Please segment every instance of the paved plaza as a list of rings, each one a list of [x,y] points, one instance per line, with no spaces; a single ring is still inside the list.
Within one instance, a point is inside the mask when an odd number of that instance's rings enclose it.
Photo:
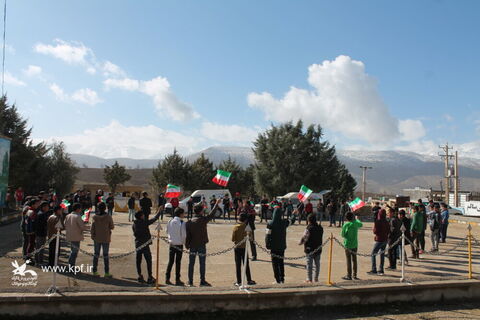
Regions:
[[[451,223],[449,227],[449,237],[446,244],[441,244],[440,255],[425,254],[419,259],[410,259],[409,264],[406,268],[406,277],[408,281],[415,282],[449,279],[466,279],[468,275],[468,259],[466,242],[467,226],[463,224]],[[133,291],[152,290],[151,286],[140,284],[136,281],[135,255],[131,254],[124,257],[109,260],[113,279],[92,276],[90,272],[77,275],[59,275],[57,285],[64,291]],[[303,283],[306,277],[305,259],[285,260],[286,282],[281,285],[272,284],[274,279],[269,255],[258,248],[258,261],[251,262],[252,275],[257,284],[258,289],[303,287],[308,286],[325,286],[328,272],[328,259],[329,245],[322,252],[320,279],[320,283],[308,284]],[[168,256],[166,242],[160,241],[160,274],[159,278],[162,292],[175,292],[193,290],[237,290],[233,285],[235,281],[235,269],[233,251],[207,257],[207,279],[214,288],[199,288],[198,260],[195,270],[195,288],[165,286],[165,272]],[[52,274],[43,272],[39,267],[27,267],[38,273],[38,284],[33,287],[13,287],[11,281],[13,268],[11,264],[14,260],[4,257],[2,254],[21,255],[21,235],[18,224],[14,223],[0,227],[2,238],[0,249],[0,292],[41,292],[46,290],[52,282]],[[338,244],[333,243],[332,280],[338,287],[390,282],[395,283],[399,282],[401,275],[400,268],[396,271],[386,271],[384,276],[367,275],[371,265],[370,257],[359,256],[359,281],[345,281],[340,278],[346,274],[345,252]],[[131,224],[124,213],[114,213],[115,228],[113,231],[110,255],[114,256],[134,250],[134,245]],[[210,242],[207,246],[207,253],[219,252],[232,246],[231,233],[234,222],[218,220],[208,225]],[[303,246],[297,245],[306,226],[296,224],[288,228],[286,257],[299,257],[303,255]],[[372,223],[366,221],[359,233],[359,253],[366,254],[370,252],[373,244]],[[323,222],[325,241],[331,233],[340,240],[340,228],[328,227],[328,223]],[[257,223],[256,240],[264,246],[265,223]],[[480,272],[478,265],[480,247],[474,245],[474,277]],[[76,264],[92,265],[92,258],[80,252]],[[182,281],[187,282],[188,256],[184,255],[182,262]],[[86,239],[81,245],[82,249],[93,253],[93,244],[87,232]],[[68,249],[63,248],[59,263],[65,264],[68,256]],[[474,236],[480,240],[480,227],[474,226],[472,231]],[[155,276],[156,240],[152,246],[154,272]],[[426,238],[426,250],[431,248],[428,232]],[[161,235],[165,236],[165,224],[169,219],[165,218],[162,224],[163,230]],[[103,262],[100,258],[99,271],[103,276]],[[151,227],[152,234],[156,234],[154,223]],[[144,274],[146,274],[146,266],[143,262]],[[410,257],[410,247],[406,252]]]

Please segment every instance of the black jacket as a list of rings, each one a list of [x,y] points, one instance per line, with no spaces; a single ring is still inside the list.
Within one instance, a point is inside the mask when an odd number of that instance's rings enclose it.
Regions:
[[[308,234],[306,238],[305,240],[304,238],[304,252],[307,254],[312,252],[322,245],[323,241],[323,230],[322,226],[321,226],[317,224],[313,225],[308,225],[307,228]],[[321,253],[321,249],[316,253]]]
[[[391,218],[389,222],[390,228],[390,233],[388,237],[388,242],[389,244],[393,244],[396,241],[401,237],[401,228],[402,222],[396,217],[392,218]]]
[[[40,211],[37,213],[37,217],[35,220],[35,226],[34,224],[35,231],[35,235],[39,237],[46,237],[47,235],[47,223],[48,217],[54,212],[50,211],[44,212]]]
[[[133,224],[132,227],[135,239],[135,243],[136,247],[138,247],[149,241],[151,239],[151,235],[149,227],[152,224],[159,218],[160,214],[160,211],[154,218],[147,220],[144,219],[140,220],[136,219]]]
[[[139,204],[141,208],[141,209],[145,215],[149,215],[151,212],[152,202],[150,198],[145,197],[141,199],[140,198]]]
[[[131,209],[135,209],[135,198],[131,197],[130,197],[128,201],[128,208]]]

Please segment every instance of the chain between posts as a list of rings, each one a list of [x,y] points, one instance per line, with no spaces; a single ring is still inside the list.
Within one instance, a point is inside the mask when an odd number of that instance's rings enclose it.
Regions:
[[[274,254],[272,254],[270,250],[264,247],[258,243],[259,242],[253,241],[253,242],[258,248],[275,258],[279,259],[290,260],[298,260],[313,256],[320,252],[323,247],[329,243],[330,239],[329,237],[322,245],[318,247],[313,251],[307,254],[301,256],[295,257],[286,257]]]
[[[55,238],[56,240],[57,235],[55,233],[53,236],[46,240],[46,242],[39,248],[30,253],[28,253],[24,256],[25,255],[18,255],[18,256],[6,254],[2,255],[0,255],[0,258],[3,257],[11,259],[24,259],[24,258],[28,259],[34,257],[35,255],[43,250],[47,249],[51,241],[52,242]]]
[[[460,247],[465,246],[468,240],[468,236],[464,238],[463,237],[462,241],[453,247],[442,252],[440,252],[436,250],[432,250],[422,253],[425,255],[443,255],[451,252],[459,248]],[[417,250],[421,250],[419,247],[414,244],[411,240],[406,237],[405,236],[405,240]]]
[[[247,239],[247,237],[246,237],[239,242],[231,247],[228,248],[217,252],[211,253],[197,253],[199,252],[191,253],[189,250],[185,249],[181,249],[179,246],[171,245],[171,247],[178,251],[191,255],[194,255],[202,257],[217,256],[223,254],[224,254],[237,248],[246,243]],[[170,245],[169,240],[168,242],[168,237],[162,236],[159,238],[166,243]]]

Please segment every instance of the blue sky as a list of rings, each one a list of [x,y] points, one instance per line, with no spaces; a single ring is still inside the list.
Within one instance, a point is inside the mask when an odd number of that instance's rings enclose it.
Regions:
[[[177,147],[184,155],[212,145],[249,145],[253,138],[272,123],[299,119],[324,127],[328,139],[342,149],[396,149],[434,153],[439,143],[450,142],[467,155],[480,156],[480,44],[477,37],[480,26],[480,1],[120,1],[18,1],[8,1],[7,26],[6,91],[9,98],[30,121],[35,139],[64,141],[70,152],[110,157],[157,158]]]

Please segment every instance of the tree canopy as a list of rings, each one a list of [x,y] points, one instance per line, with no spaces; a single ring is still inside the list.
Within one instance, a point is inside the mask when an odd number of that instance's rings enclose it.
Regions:
[[[298,121],[295,125],[291,122],[272,127],[264,133],[260,134],[254,144],[254,151],[256,162],[254,173],[256,191],[272,196],[282,195],[292,191],[298,191],[303,183],[316,192],[327,189],[332,189],[335,196],[346,199],[352,195],[356,183],[347,170],[338,160],[336,156],[335,148],[326,141],[322,140],[323,134],[321,127],[311,125],[304,129],[302,121]]]
[[[121,166],[116,160],[115,163],[111,166],[106,166],[104,169],[104,179],[105,181],[109,186],[112,193],[115,193],[118,185],[122,185],[129,180],[130,180],[131,176],[126,171],[126,170],[125,166]]]

